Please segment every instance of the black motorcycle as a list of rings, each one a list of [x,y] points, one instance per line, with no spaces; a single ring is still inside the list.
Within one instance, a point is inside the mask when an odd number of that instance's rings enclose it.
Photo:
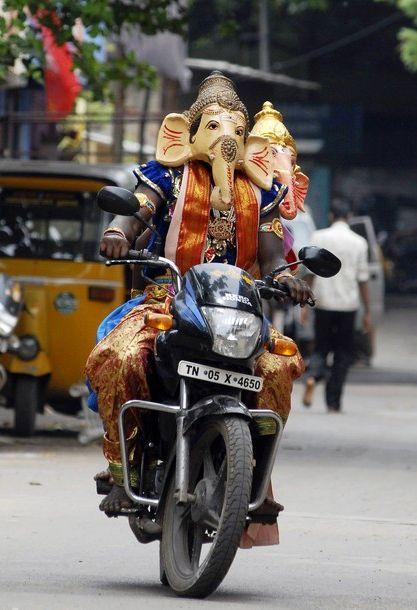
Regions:
[[[125,491],[136,507],[122,511],[129,516],[130,527],[141,543],[160,538],[160,579],[180,596],[205,597],[216,589],[227,573],[236,553],[244,528],[251,523],[275,523],[279,511],[262,511],[283,428],[282,418],[271,410],[251,409],[247,407],[247,396],[262,389],[263,379],[253,375],[254,361],[265,349],[288,355],[295,353],[295,344],[284,341],[279,346],[271,344],[268,322],[262,312],[262,298],[286,298],[286,292],[269,277],[262,281],[255,280],[245,271],[233,266],[220,264],[202,264],[194,266],[182,277],[176,265],[169,260],[145,251],[130,251],[128,259],[107,261],[106,265],[123,264],[164,268],[171,272],[175,293],[168,314],[149,314],[147,325],[161,330],[156,339],[155,356],[154,401],[132,400],[122,405],[119,414],[119,424]],[[141,463],[138,470],[139,489],[132,486],[124,429],[124,417],[128,409],[140,409],[143,414],[143,428],[140,438]],[[99,192],[98,201],[101,208],[114,214],[133,215],[137,214],[137,200],[129,191],[115,187],[106,187]],[[316,274],[330,277],[338,272],[341,262],[326,250],[311,247],[302,249],[299,254],[300,261]],[[109,489],[101,481],[98,491],[105,494]]]

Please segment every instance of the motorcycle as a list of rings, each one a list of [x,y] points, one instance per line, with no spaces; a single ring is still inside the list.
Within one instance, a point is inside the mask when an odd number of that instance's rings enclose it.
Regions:
[[[155,344],[156,381],[152,400],[130,400],[121,406],[118,420],[122,457],[124,488],[135,507],[120,511],[128,516],[131,529],[141,543],[160,539],[160,579],[179,596],[203,598],[213,592],[225,577],[235,556],[244,528],[251,523],[275,523],[279,511],[264,511],[263,507],[284,425],[280,416],[269,409],[250,409],[245,403],[245,393],[261,391],[263,379],[253,375],[254,361],[265,349],[284,355],[293,355],[297,349],[294,343],[283,339],[271,341],[268,321],[262,312],[262,298],[287,299],[287,294],[271,275],[261,281],[253,279],[246,271],[233,266],[213,263],[195,265],[183,276],[172,261],[144,250],[130,252],[126,259],[108,260],[106,266],[122,264],[164,268],[171,273],[175,292],[168,314],[147,313],[146,325],[159,329]],[[124,430],[124,420],[127,410],[140,409],[144,415],[140,441],[141,462],[138,468],[139,489],[133,487]],[[116,214],[137,216],[137,200],[130,191],[116,187],[106,187],[98,193],[98,204],[103,210]],[[313,272],[328,277],[337,273],[341,262],[327,250],[307,247],[300,250],[299,261]],[[108,493],[112,487],[100,480],[97,485],[97,493]]]

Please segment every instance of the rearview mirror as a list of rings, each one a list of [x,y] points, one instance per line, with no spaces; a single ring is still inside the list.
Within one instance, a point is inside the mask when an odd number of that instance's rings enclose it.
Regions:
[[[126,216],[131,216],[139,211],[139,202],[132,192],[124,188],[113,186],[102,187],[97,196],[97,203],[102,210],[114,214]]]
[[[299,260],[313,273],[322,277],[331,277],[337,274],[341,267],[341,262],[339,258],[326,249],[313,246],[307,246],[300,249],[298,256]]]

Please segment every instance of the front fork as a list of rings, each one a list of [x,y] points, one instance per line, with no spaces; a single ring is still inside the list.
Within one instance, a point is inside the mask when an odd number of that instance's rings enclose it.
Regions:
[[[175,496],[177,504],[185,504],[193,499],[188,492],[190,464],[190,435],[184,432],[184,426],[186,413],[188,405],[188,396],[186,383],[184,379],[180,379],[180,410],[177,419],[176,457],[176,487]]]

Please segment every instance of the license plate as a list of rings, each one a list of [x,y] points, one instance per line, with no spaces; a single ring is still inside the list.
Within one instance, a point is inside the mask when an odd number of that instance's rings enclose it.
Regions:
[[[263,383],[263,379],[260,377],[235,372],[227,371],[213,367],[199,364],[187,361],[180,361],[178,368],[178,372],[181,376],[210,382],[231,387],[258,392],[262,389]]]

